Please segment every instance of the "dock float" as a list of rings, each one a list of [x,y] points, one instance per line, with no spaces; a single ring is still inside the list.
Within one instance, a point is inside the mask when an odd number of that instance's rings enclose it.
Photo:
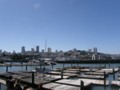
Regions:
[[[104,79],[104,76],[102,75],[79,75],[78,78],[82,78],[91,79]]]
[[[109,74],[112,74],[119,71],[119,69],[117,68],[111,68],[107,69],[102,69],[95,72],[105,72]]]
[[[1,79],[0,80],[0,84],[2,84],[6,85],[6,81]]]
[[[87,72],[84,74],[89,75],[97,75],[102,76],[100,75],[104,76],[104,73],[102,72]],[[105,74],[108,75],[108,73]]]
[[[75,80],[65,79],[61,79],[63,80],[59,80],[51,83],[45,84],[44,83],[43,87],[52,89],[53,90],[82,90],[80,87],[81,87],[81,81],[79,80]],[[87,88],[91,86],[93,84],[86,82],[88,83],[84,82],[84,89],[83,90],[87,90]]]
[[[79,80],[83,80],[82,81],[91,83],[95,85],[104,85],[104,80],[91,79],[87,79],[79,78]],[[105,85],[109,85],[109,81],[107,79]]]
[[[76,77],[78,76],[78,74],[70,73],[63,73],[63,76]],[[51,75],[61,75],[61,72],[55,72],[54,71],[50,72],[46,73],[46,74]]]
[[[113,86],[120,86],[120,81],[112,81],[111,84]]]

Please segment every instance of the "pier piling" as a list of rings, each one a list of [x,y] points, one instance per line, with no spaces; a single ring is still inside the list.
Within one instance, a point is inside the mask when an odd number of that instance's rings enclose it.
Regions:
[[[8,66],[6,66],[6,74],[8,71]]]
[[[34,84],[34,72],[32,72],[32,84]]]
[[[54,66],[52,63],[52,68],[53,70]]]
[[[84,90],[84,83],[81,79],[80,85],[81,83],[80,87],[80,90]]]
[[[63,64],[63,69],[64,67],[64,62]]]
[[[61,79],[63,79],[63,69],[61,69]]]
[[[106,67],[106,62],[104,65],[105,69]]]
[[[26,66],[26,71],[28,71],[27,64]]]
[[[71,63],[71,69],[72,67],[72,61]]]
[[[104,70],[104,88],[106,85],[106,72]]]
[[[110,61],[109,63],[109,69],[110,67]]]
[[[0,90],[1,90],[1,82],[0,84]]]
[[[118,66],[118,70],[120,73],[120,66]]]
[[[115,81],[115,71],[113,67],[113,78]]]

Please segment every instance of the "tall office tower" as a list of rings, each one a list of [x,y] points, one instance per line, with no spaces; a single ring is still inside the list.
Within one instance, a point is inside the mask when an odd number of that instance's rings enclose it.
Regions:
[[[34,53],[34,48],[31,48],[31,52]]]
[[[48,53],[51,53],[52,51],[52,49],[50,48],[48,48]]]
[[[55,53],[58,53],[58,50],[55,50]]]
[[[36,52],[39,53],[39,46],[36,46]]]
[[[25,46],[22,46],[21,49],[21,53],[24,54],[25,52]]]
[[[95,48],[97,47],[93,48],[93,51],[96,56],[97,54],[97,48]]]

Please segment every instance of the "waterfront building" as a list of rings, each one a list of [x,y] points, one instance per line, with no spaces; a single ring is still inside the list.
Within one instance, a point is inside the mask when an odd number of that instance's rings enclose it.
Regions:
[[[55,53],[58,53],[58,50],[55,50]]]
[[[94,53],[92,56],[92,60],[96,60],[96,55]]]
[[[21,53],[24,54],[25,52],[25,46],[22,46],[21,49]]]
[[[36,52],[39,53],[39,46],[36,46]]]

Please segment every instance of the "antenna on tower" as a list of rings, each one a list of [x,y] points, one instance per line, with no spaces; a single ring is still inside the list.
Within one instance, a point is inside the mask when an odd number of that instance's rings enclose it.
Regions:
[[[45,51],[46,53],[47,42],[46,38],[45,41]]]
[[[46,58],[46,50],[47,44],[47,40],[45,38],[45,54],[44,58]]]

